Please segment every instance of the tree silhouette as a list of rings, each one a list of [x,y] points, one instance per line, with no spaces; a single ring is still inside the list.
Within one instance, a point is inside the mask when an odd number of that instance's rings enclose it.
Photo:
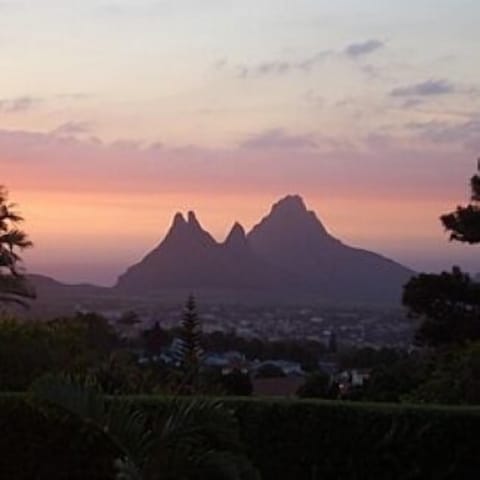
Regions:
[[[31,299],[35,297],[34,291],[21,270],[21,258],[18,252],[26,249],[32,247],[32,243],[28,238],[27,234],[17,227],[23,221],[23,217],[15,210],[16,205],[8,201],[8,192],[4,187],[0,186],[0,302],[7,303],[16,303],[22,305],[26,305],[26,299]]]
[[[458,267],[454,267],[452,272],[443,272],[439,274],[421,274],[411,279],[404,289],[403,301],[409,308],[409,312],[412,317],[421,319],[422,323],[416,333],[416,340],[418,344],[436,347],[451,344],[460,344],[466,341],[480,339],[480,284],[473,282],[468,274],[462,272]]]
[[[409,314],[414,317],[421,318],[423,322],[416,334],[417,343],[436,347],[443,345],[462,343],[466,341],[480,339],[480,284],[472,281],[469,275],[462,272],[459,267],[454,267],[452,272],[443,272],[439,275],[431,274],[421,274],[411,279],[404,287],[403,304],[409,308]],[[446,230],[451,232],[449,239],[465,243],[474,244],[480,243],[480,177],[477,173],[470,179],[471,193],[471,203],[465,207],[460,206],[453,212],[441,216],[440,219]],[[480,158],[476,167],[480,174]]]
[[[178,353],[181,366],[185,374],[185,384],[193,388],[197,383],[203,350],[201,344],[202,333],[194,296],[190,294],[185,305],[179,336],[178,349]]]
[[[151,329],[144,331],[143,335],[145,348],[150,356],[159,355],[161,352],[163,347],[167,345],[168,337],[168,333],[161,328],[160,324],[157,320],[154,325]]]
[[[455,211],[441,216],[441,220],[446,230],[451,232],[449,239],[471,244],[476,244],[480,242],[480,175],[476,174],[470,179],[471,197],[471,203],[466,206],[458,206]],[[478,159],[477,168],[480,174],[480,159]]]

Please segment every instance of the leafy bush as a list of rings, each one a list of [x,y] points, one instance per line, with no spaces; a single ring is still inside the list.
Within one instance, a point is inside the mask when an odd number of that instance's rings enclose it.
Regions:
[[[47,373],[58,373],[62,371],[70,373],[87,373],[89,369],[100,364],[107,359],[119,341],[105,319],[94,314],[78,314],[74,317],[57,319],[47,322],[23,322],[14,319],[0,317],[0,391],[25,391],[33,381]]]
[[[338,397],[338,386],[334,380],[329,375],[322,372],[316,372],[307,377],[306,382],[298,389],[297,394],[300,398],[315,398],[332,399]]]
[[[478,453],[478,433],[480,429],[480,408],[466,407],[420,407],[340,402],[245,399],[222,399],[225,405],[234,411],[249,458],[260,471],[264,480],[285,479],[368,480],[378,478],[384,480],[433,478],[438,479],[476,479],[480,470],[480,457]],[[85,478],[96,480],[111,478],[113,454],[100,436],[87,436],[81,425],[71,422],[49,422],[21,396],[1,395],[0,400],[0,427],[2,431],[0,442],[0,478],[48,480]],[[151,417],[165,410],[171,400],[165,397],[127,397]]]
[[[480,404],[480,342],[475,342],[460,348],[438,353],[430,374],[427,379],[408,395],[407,398],[412,401],[418,403],[466,404]]]
[[[255,377],[260,378],[279,378],[286,377],[286,375],[282,368],[272,363],[265,363],[258,368],[255,373]]]

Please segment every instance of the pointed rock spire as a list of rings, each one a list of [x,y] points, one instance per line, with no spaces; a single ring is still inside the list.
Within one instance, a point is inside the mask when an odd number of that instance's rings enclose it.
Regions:
[[[195,211],[189,211],[187,215],[187,222],[189,232],[191,236],[199,241],[205,245],[216,245],[217,243],[213,237],[205,230],[202,227],[196,216]]]
[[[177,212],[174,217],[172,224],[172,228],[174,228],[180,226],[186,225],[186,222],[181,212]]]
[[[165,238],[165,241],[177,241],[177,239],[184,236],[188,229],[188,225],[182,213],[181,212],[177,212],[174,217],[170,228]]]
[[[247,240],[245,231],[243,227],[240,223],[237,222],[236,221],[227,237],[224,244],[228,247],[238,248],[247,246]]]
[[[192,227],[201,229],[201,226],[198,220],[194,211],[189,211],[187,215],[188,219],[188,224]]]

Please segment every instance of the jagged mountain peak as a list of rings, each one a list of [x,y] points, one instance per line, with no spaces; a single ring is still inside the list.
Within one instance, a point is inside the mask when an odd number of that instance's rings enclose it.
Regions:
[[[172,227],[182,226],[186,225],[186,222],[181,212],[177,212],[174,217],[172,224]]]
[[[290,194],[281,199],[272,206],[272,213],[307,213],[307,208],[303,199],[300,195],[296,194]]]
[[[177,213],[168,234],[161,244],[119,278],[118,288],[127,293],[152,293],[164,288],[221,288],[235,291],[248,290],[272,292],[281,295],[287,291],[302,294],[314,294],[324,299],[356,301],[398,301],[402,286],[412,273],[406,268],[375,253],[350,247],[329,234],[315,213],[308,209],[301,195],[288,195],[274,204],[269,213],[246,235],[243,227],[237,221],[232,227],[224,243],[219,243],[206,231],[202,228],[194,212],[190,211],[185,215]]]
[[[164,243],[166,243],[176,248],[175,244],[178,248],[182,247],[189,248],[195,243],[205,245],[215,245],[216,243],[212,236],[202,228],[194,212],[192,211],[188,211],[186,220],[182,213],[175,214],[172,224],[164,240],[160,246]]]
[[[239,222],[235,222],[230,231],[225,241],[225,245],[228,247],[239,247],[239,246],[243,247],[247,245],[246,233],[243,227]]]
[[[195,228],[202,229],[201,225],[200,224],[194,211],[189,211],[187,215],[188,223],[190,226]]]
[[[231,229],[229,236],[238,236],[245,237],[246,235],[244,227],[238,222],[235,222]]]
[[[318,240],[320,238],[326,239],[331,237],[320,220],[313,211],[308,210],[304,201],[300,195],[288,195],[273,205],[269,214],[262,219],[260,223],[255,226],[248,235],[249,240],[256,240],[259,236],[268,235],[274,238],[279,237],[300,238],[302,243],[306,237]]]

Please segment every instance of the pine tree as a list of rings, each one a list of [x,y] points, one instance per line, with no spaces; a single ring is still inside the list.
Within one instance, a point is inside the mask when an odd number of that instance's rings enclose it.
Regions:
[[[186,377],[186,383],[193,385],[197,382],[198,378],[199,370],[203,352],[201,344],[202,334],[200,322],[198,316],[194,295],[190,295],[185,305],[179,338],[178,351],[181,367],[185,373]]]
[[[35,298],[35,293],[20,269],[21,259],[18,252],[31,247],[32,243],[28,238],[27,234],[17,227],[24,220],[15,210],[15,204],[8,202],[8,192],[0,185],[0,302],[9,303],[14,303],[25,305],[25,299],[31,298]]]

